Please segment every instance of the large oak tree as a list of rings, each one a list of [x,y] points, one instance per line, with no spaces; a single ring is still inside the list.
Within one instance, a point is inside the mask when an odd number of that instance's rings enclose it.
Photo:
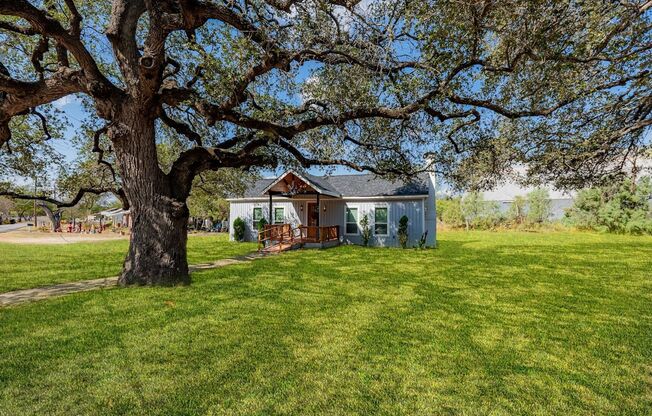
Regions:
[[[645,149],[652,104],[650,93],[651,1],[597,2],[512,0],[417,0],[356,1],[352,0],[85,0],[0,0],[0,146],[6,153],[12,150],[12,142],[27,143],[49,137],[51,103],[68,96],[78,96],[92,116],[86,123],[96,131],[86,137],[109,182],[83,188],[69,201],[48,200],[62,207],[76,203],[86,193],[113,192],[132,208],[134,219],[133,234],[120,281],[124,284],[172,284],[189,282],[186,254],[187,201],[197,176],[208,171],[297,164],[303,167],[335,165],[387,175],[409,175],[432,166],[451,179],[466,183],[472,178],[497,177],[516,162],[527,162],[533,176],[556,180],[560,184],[585,183],[622,170],[625,162]],[[164,169],[157,156],[157,143],[170,137],[182,143],[173,163]]]

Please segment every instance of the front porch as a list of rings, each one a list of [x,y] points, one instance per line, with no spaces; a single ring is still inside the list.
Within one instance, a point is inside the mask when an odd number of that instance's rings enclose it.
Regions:
[[[340,225],[322,225],[322,203],[324,199],[340,199],[340,195],[325,184],[321,184],[314,178],[307,178],[293,171],[288,171],[261,192],[269,197],[268,223],[258,235],[258,251],[282,251],[300,247],[311,248],[321,248],[339,244],[340,238]],[[276,212],[273,208],[274,196],[299,202],[299,224],[288,223],[285,218],[276,218]]]
[[[258,252],[279,252],[297,248],[324,248],[338,245],[340,241],[340,234],[339,225],[331,226],[309,226],[301,225],[294,227],[290,224],[274,224],[270,225],[265,225],[263,231],[259,233],[258,240]]]

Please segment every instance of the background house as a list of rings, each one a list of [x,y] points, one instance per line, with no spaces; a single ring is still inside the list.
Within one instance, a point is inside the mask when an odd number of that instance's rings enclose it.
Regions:
[[[300,225],[317,227],[338,226],[340,242],[361,244],[360,223],[363,216],[367,215],[372,233],[370,244],[376,246],[399,246],[398,221],[405,214],[408,218],[409,246],[415,245],[427,230],[427,246],[434,246],[436,241],[435,185],[434,175],[422,174],[408,182],[402,181],[393,182],[370,174],[315,176],[290,170],[278,177],[258,180],[239,198],[230,198],[230,237],[234,238],[233,223],[236,218],[242,218],[246,222],[245,241],[256,241],[258,234],[257,225],[262,217],[272,224],[291,224],[294,228]]]

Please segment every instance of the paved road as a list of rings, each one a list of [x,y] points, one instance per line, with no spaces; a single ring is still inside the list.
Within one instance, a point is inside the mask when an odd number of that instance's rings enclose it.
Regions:
[[[27,226],[27,225],[26,221],[22,223],[12,224],[0,225],[0,233],[2,233],[16,230]]]

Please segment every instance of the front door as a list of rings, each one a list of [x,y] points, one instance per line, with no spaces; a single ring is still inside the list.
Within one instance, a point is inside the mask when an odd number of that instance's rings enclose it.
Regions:
[[[308,203],[307,206],[308,220],[308,224],[309,228],[307,229],[307,233],[306,237],[312,240],[317,241],[318,237],[318,229],[316,228],[318,224],[319,210],[317,203]]]
[[[318,207],[316,203],[309,203],[307,204],[308,212],[308,226],[317,226],[318,224],[319,211]]]

